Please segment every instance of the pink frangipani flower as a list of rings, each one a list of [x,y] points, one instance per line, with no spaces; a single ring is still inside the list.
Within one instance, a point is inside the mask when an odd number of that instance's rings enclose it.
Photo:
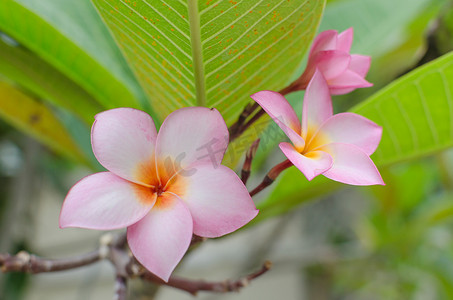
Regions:
[[[353,29],[350,28],[339,34],[336,30],[328,30],[320,33],[313,42],[309,55],[306,69],[302,75],[296,82],[298,89],[305,89],[313,76],[317,68],[320,71],[326,80],[331,94],[335,95],[346,94],[358,88],[369,87],[373,85],[364,79],[370,67],[372,57],[363,55],[349,54],[353,38]]]
[[[379,172],[369,156],[375,151],[380,141],[382,133],[382,128],[371,121],[359,115],[347,112],[333,115],[332,103],[327,84],[321,73],[316,71],[305,93],[303,105],[302,122],[300,123],[296,113],[285,98],[281,94],[271,91],[261,91],[251,96],[270,116],[286,134],[293,144],[283,142],[278,145],[287,158],[310,180],[321,174],[333,180],[352,185],[365,185],[384,184]]]
[[[91,134],[93,152],[98,160],[108,171],[87,176],[77,183],[69,192],[64,202],[60,216],[60,227],[77,227],[101,230],[111,230],[127,227],[127,236],[129,247],[136,258],[151,272],[166,281],[189,247],[193,234],[208,238],[222,236],[238,229],[254,218],[258,212],[246,188],[236,174],[230,169],[220,164],[227,146],[228,132],[225,122],[217,110],[199,107],[191,107],[177,110],[168,116],[157,133],[152,118],[144,112],[129,108],[121,108],[109,110],[96,115]]]

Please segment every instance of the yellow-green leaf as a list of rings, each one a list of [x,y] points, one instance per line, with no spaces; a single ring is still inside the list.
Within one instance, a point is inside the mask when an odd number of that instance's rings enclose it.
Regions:
[[[23,47],[16,45],[9,45],[0,40],[0,74],[9,80],[14,82],[41,99],[46,100],[57,106],[61,107],[73,112],[87,124],[91,124],[94,119],[94,115],[102,110],[102,107],[95,101],[91,95],[60,72],[34,54]]]
[[[131,72],[105,26],[89,0],[38,0],[1,0],[0,5],[0,30],[8,34],[63,74],[79,85],[89,93],[105,108],[112,108],[122,106],[139,107],[138,99],[142,92]]]
[[[86,160],[72,140],[69,134],[60,121],[56,118],[51,110],[44,104],[26,95],[14,87],[4,82],[0,82],[0,117],[18,129],[32,136],[56,152],[79,162],[86,163]]]

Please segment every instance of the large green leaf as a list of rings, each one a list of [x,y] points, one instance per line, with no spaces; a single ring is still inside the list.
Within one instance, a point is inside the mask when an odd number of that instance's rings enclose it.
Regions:
[[[396,45],[403,41],[407,24],[413,20],[432,0],[400,0],[396,1],[392,0],[343,0],[328,5],[322,22],[320,26],[320,30],[336,29],[341,31],[350,27],[354,28],[355,35],[352,47],[352,52],[370,55],[374,57],[382,54],[391,49]]]
[[[42,99],[50,101],[54,105],[59,106],[75,113],[89,125],[94,121],[93,116],[101,110],[101,106],[83,89],[67,78],[60,72],[26,49],[20,46],[9,45],[0,40],[0,74],[10,81],[13,81]]]
[[[56,0],[2,0],[0,4],[0,30],[6,33],[34,52],[62,73],[85,89],[106,108],[111,108],[119,106],[139,106],[137,100],[140,96],[141,90],[134,78],[116,45],[89,0]]]
[[[202,105],[219,109],[228,124],[232,123],[244,106],[251,100],[247,96],[262,89],[278,89],[283,88],[298,65],[316,30],[324,7],[324,0],[214,1],[181,0],[175,1],[148,1],[92,0],[108,25],[146,91],[161,119],[173,110],[185,106]]]
[[[32,136],[58,153],[72,159],[83,163],[87,163],[85,158],[73,141],[65,128],[59,120],[55,117],[53,112],[44,104],[28,96],[12,86],[4,82],[0,82],[0,117],[20,130]]]
[[[453,146],[453,51],[436,60],[419,68],[395,81],[362,103],[351,110],[372,120],[383,127],[383,133],[382,140],[377,150],[372,157],[376,164],[380,167],[428,155],[449,147]],[[339,184],[320,177],[309,183],[301,172],[292,167],[280,176],[279,183],[266,200],[258,205],[262,213],[255,219],[255,223],[267,217],[283,213],[306,200],[326,193],[340,186]]]
[[[368,118],[379,124],[384,128],[381,142],[376,152],[372,157],[378,165],[385,165],[415,158],[425,155],[453,146],[453,52],[450,53],[424,66],[397,80],[351,110]]]

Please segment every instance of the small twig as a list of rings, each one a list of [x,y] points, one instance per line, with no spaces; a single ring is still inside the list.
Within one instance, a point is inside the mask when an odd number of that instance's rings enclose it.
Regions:
[[[197,236],[198,235],[193,235],[192,238],[190,245],[190,247],[191,247],[201,242],[207,241],[205,240],[208,238]]]
[[[115,289],[114,300],[126,300],[127,298],[127,278],[123,276],[119,275],[117,275],[115,281]]]
[[[30,273],[34,273],[53,272],[72,269],[88,265],[103,259],[107,259],[114,265],[116,277],[115,284],[115,294],[114,299],[119,300],[125,300],[127,295],[127,282],[129,278],[140,277],[143,279],[162,285],[166,285],[183,290],[195,295],[198,291],[208,291],[220,293],[225,293],[231,291],[236,291],[243,287],[247,286],[250,281],[263,274],[270,269],[271,264],[267,261],[262,268],[262,269],[236,281],[213,282],[209,282],[201,280],[197,281],[174,277],[170,278],[169,282],[165,282],[148,271],[128,252],[126,238],[125,234],[116,235],[110,234],[106,234],[100,238],[100,247],[94,251],[75,257],[57,260],[45,259],[30,254],[24,251],[20,252],[16,255],[0,254],[0,270],[3,272],[11,272],[16,271]],[[195,235],[194,234],[191,245],[194,245],[206,239]]]
[[[78,256],[70,258],[58,260],[41,258],[24,251],[19,252],[18,254],[13,256],[8,254],[0,254],[0,268],[2,272],[12,272],[17,271],[35,274],[37,273],[61,271],[80,267],[94,263],[102,259],[101,251],[98,248],[97,250]]]
[[[250,192],[250,196],[254,196],[255,195],[261,191],[274,182],[274,181],[282,171],[292,166],[293,164],[288,160],[286,160],[281,163],[273,167],[267,174],[261,183],[254,189]]]
[[[234,136],[242,125],[244,121],[248,118],[248,116],[254,112],[259,106],[256,102],[255,102],[247,104],[247,105],[242,112],[239,117],[237,121],[231,126],[229,130],[230,132],[230,140],[233,134]]]
[[[254,123],[262,116],[265,114],[265,111],[255,102],[248,104],[244,109],[240,115],[237,121],[230,127],[229,131],[230,143],[240,136],[244,132]],[[287,87],[286,87],[278,92],[284,96],[290,93],[302,89],[296,84],[297,80],[292,83]],[[246,122],[247,118],[256,111],[256,113]]]
[[[263,109],[260,107],[258,111],[244,124],[239,128],[238,133],[239,136],[244,132],[254,123],[260,119],[265,113],[264,109]]]
[[[253,142],[251,146],[248,150],[246,154],[246,157],[242,168],[241,175],[241,179],[245,186],[250,175],[252,161],[255,155],[259,145],[260,141],[260,139],[258,139]]]
[[[301,85],[300,82],[301,81],[300,78],[298,78],[288,86],[285,88],[279,91],[280,94],[285,95],[286,95],[293,92],[306,89],[306,84]]]
[[[178,289],[183,290],[193,295],[197,295],[198,291],[208,291],[218,293],[225,293],[239,290],[244,287],[248,286],[251,281],[267,272],[271,267],[271,261],[266,261],[263,265],[261,269],[246,276],[242,278],[233,281],[229,280],[217,282],[210,282],[202,280],[194,281],[176,277],[171,277],[168,282],[165,282],[151,273],[150,272],[146,272],[141,275],[141,278],[158,284],[170,286]]]

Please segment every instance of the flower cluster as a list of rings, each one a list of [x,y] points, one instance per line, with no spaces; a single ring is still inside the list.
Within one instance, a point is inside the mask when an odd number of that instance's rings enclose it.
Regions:
[[[287,135],[294,145],[284,142],[280,143],[280,148],[287,158],[310,180],[321,174],[333,180],[354,185],[364,185],[383,184],[382,178],[369,156],[376,150],[381,138],[382,128],[371,121],[354,113],[342,113],[333,115],[332,103],[327,82],[320,72],[316,71],[305,92],[303,105],[302,122],[300,122],[296,114],[288,102],[281,94],[271,91],[261,91],[251,96],[271,117]]]
[[[244,184],[233,171],[221,164],[228,142],[228,129],[218,110],[199,107],[178,109],[166,118],[158,133],[150,116],[141,111],[129,108],[117,108],[98,114],[93,125],[91,135],[93,151],[97,159],[108,171],[94,174],[83,178],[69,191],[62,208],[60,218],[60,227],[78,227],[102,230],[127,228],[127,238],[130,249],[139,262],[151,272],[166,281],[189,247],[193,235],[204,237],[218,237],[232,232],[245,225],[256,216],[258,212]],[[315,40],[311,49],[306,70],[293,85],[305,90],[301,123],[292,107],[281,94],[271,91],[261,91],[251,96],[271,117],[289,138],[292,143],[282,142],[279,146],[290,162],[310,180],[321,174],[331,179],[348,184],[361,185],[385,184],[369,156],[377,149],[383,129],[364,117],[351,113],[333,114],[331,94],[343,94],[360,87],[371,86],[364,78],[370,66],[370,57],[349,54],[352,41],[352,28],[338,35],[332,30],[321,33]],[[211,155],[200,155],[199,150],[208,147]],[[292,165],[286,161],[284,165]]]
[[[339,34],[334,30],[328,30],[319,34],[314,41],[310,50],[307,66],[301,77],[292,84],[297,89],[306,89],[303,102],[302,123],[298,118],[291,106],[281,94],[271,91],[261,91],[251,96],[270,116],[286,134],[292,143],[281,142],[279,146],[286,157],[310,180],[321,174],[333,180],[352,185],[365,185],[384,184],[379,172],[369,156],[375,151],[380,141],[382,133],[382,128],[373,122],[359,115],[352,113],[342,113],[333,115],[331,94],[345,94],[357,88],[372,86],[364,78],[370,68],[370,57],[366,56],[349,54],[353,37],[353,30],[351,28]]]

